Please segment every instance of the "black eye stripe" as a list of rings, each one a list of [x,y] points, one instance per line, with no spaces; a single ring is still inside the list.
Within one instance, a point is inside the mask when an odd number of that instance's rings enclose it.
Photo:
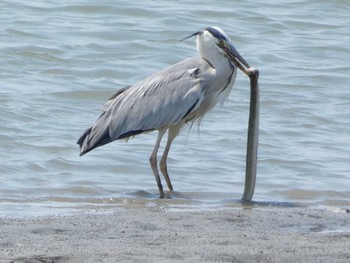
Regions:
[[[220,40],[228,41],[227,40],[227,38],[223,35],[216,29],[212,27],[209,27],[205,29],[209,32],[215,37]]]

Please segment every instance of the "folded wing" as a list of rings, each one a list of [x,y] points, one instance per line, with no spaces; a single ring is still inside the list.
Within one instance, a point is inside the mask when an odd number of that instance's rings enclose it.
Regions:
[[[149,131],[156,130],[165,127],[169,127],[182,121],[186,122],[186,118],[192,113],[199,109],[203,102],[206,85],[203,76],[210,74],[209,66],[200,58],[190,58],[174,65],[155,74],[132,86],[126,87],[120,90],[108,100],[104,106],[102,113],[96,122],[91,128],[87,129],[78,141],[80,146],[82,155],[97,147],[101,146],[112,141],[125,138]]]

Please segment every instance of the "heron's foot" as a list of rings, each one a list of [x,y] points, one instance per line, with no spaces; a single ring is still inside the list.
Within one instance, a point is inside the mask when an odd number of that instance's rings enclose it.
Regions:
[[[168,185],[167,183],[168,189],[170,192],[173,192],[173,187],[170,181]]]
[[[158,185],[157,183],[158,186],[160,199],[163,199],[165,196],[161,182],[159,181]]]
[[[160,199],[169,199],[169,200],[174,198],[174,191],[172,190],[168,190],[170,191],[164,191],[164,195],[162,198],[160,195]]]
[[[160,193],[159,198],[162,199],[164,199],[165,196],[163,191],[161,192]]]

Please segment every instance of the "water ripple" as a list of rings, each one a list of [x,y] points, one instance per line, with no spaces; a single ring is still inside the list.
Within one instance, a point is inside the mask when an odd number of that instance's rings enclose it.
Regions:
[[[257,188],[255,194],[256,205],[281,206],[307,205],[339,207],[348,207],[350,203],[350,161],[350,125],[349,120],[350,104],[349,75],[350,67],[346,60],[350,51],[348,11],[350,7],[347,1],[306,1],[289,0],[282,3],[272,0],[262,3],[255,1],[226,1],[222,6],[207,0],[199,4],[192,1],[161,2],[147,1],[140,3],[125,1],[106,1],[96,4],[66,1],[55,2],[49,1],[24,2],[20,1],[2,1],[0,35],[1,88],[0,96],[0,171],[2,182],[0,186],[0,209],[5,214],[27,214],[106,207],[114,208],[122,205],[159,206],[175,209],[194,207],[241,207],[239,200],[243,191],[245,164],[245,149],[249,96],[248,81],[242,74],[238,75],[235,88],[223,108],[215,108],[202,122],[199,128],[187,129],[176,140],[169,156],[169,169],[176,191],[168,195],[168,199],[160,200],[148,160],[156,135],[152,133],[137,137],[128,143],[117,142],[98,149],[79,159],[75,142],[81,134],[96,118],[105,100],[121,87],[132,84],[148,75],[195,53],[194,40],[178,41],[191,33],[210,25],[220,26],[231,36],[237,48],[251,65],[260,69],[261,103],[261,124]]]

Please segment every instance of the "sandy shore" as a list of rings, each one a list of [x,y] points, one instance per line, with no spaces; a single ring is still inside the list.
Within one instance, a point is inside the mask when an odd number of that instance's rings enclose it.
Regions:
[[[123,208],[110,213],[86,213],[70,216],[56,216],[21,218],[0,218],[0,262],[259,262],[350,262],[350,214],[346,211],[309,210],[304,208],[236,209],[173,212],[158,208]]]

